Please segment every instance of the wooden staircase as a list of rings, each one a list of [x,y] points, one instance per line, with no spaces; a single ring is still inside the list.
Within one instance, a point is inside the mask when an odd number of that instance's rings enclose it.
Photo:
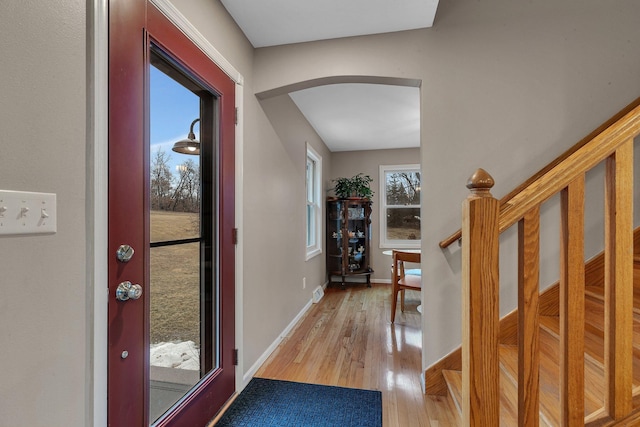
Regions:
[[[604,372],[604,289],[601,283],[588,286],[585,290],[585,336],[584,380],[585,386],[584,405],[585,425],[602,426],[611,424],[604,412],[605,377]],[[560,417],[559,397],[559,354],[560,336],[559,317],[554,315],[541,315],[540,320],[539,340],[540,346],[539,372],[540,390],[539,403],[540,401],[539,425],[553,427],[562,425]],[[499,346],[500,370],[500,426],[518,426],[518,347],[511,343],[511,338],[505,337]],[[633,383],[634,409],[640,409],[640,291],[634,296],[633,359]],[[459,425],[462,425],[462,372],[458,370],[444,370],[442,373],[451,399],[457,411]],[[634,288],[640,289],[640,255],[634,261]],[[640,425],[640,419],[636,422]]]
[[[634,191],[633,164],[635,141],[640,134],[640,97],[565,153],[499,201],[492,196],[493,178],[481,168],[466,182],[471,194],[463,203],[462,229],[439,244],[443,249],[457,239],[462,238],[462,346],[424,372],[427,394],[448,394],[460,417],[460,424],[466,427],[519,426],[577,426],[640,425],[640,285],[634,286],[640,276],[639,235],[633,231],[633,207]],[[586,173],[602,164],[605,170],[604,215],[604,252],[585,264],[584,258],[585,228],[584,218]],[[540,294],[540,206],[556,194],[560,199],[559,282]],[[499,320],[499,260],[500,233],[517,225],[518,258],[517,265],[518,306],[516,311]]]

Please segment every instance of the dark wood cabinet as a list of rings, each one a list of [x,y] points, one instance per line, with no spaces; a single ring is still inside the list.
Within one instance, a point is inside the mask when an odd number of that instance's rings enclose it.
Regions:
[[[344,289],[346,282],[364,282],[355,279],[362,278],[366,279],[366,284],[370,287],[370,277],[372,273],[370,251],[372,202],[368,199],[340,199],[327,201],[326,240],[326,261],[329,283],[330,287],[333,283],[332,279],[339,277],[341,285]]]

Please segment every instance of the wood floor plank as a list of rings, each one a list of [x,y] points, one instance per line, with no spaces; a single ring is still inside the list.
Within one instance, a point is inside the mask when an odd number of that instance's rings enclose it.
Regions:
[[[391,285],[374,283],[371,288],[352,286],[344,290],[332,288],[326,289],[324,298],[310,309],[256,373],[258,377],[378,390],[382,393],[384,427],[426,426],[451,427],[460,425],[455,413],[451,411],[451,402],[448,396],[428,396],[423,394],[421,383],[421,349],[422,343],[421,316],[417,310],[420,293],[407,291],[405,312],[397,312],[394,325],[389,322]]]

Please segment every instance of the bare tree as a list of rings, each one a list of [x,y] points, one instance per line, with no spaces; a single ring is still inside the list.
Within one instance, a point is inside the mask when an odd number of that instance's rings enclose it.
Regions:
[[[419,204],[420,198],[420,172],[406,173],[404,172],[399,175],[402,179],[408,198],[408,204]]]
[[[172,188],[171,184],[173,177],[169,166],[170,156],[164,151],[160,149],[154,155],[151,166],[151,181],[150,185],[151,209],[162,210],[168,209],[171,202],[170,198]]]
[[[420,201],[421,184],[420,183],[420,172],[397,172],[389,175],[387,179],[387,203],[394,205],[419,205]]]
[[[420,230],[420,209],[421,177],[420,172],[395,172],[388,175],[386,184],[387,188],[386,194],[387,198],[387,204],[396,206],[387,210],[387,226],[405,229]]]
[[[195,212],[199,212],[200,202],[200,188],[199,169],[193,160],[189,159],[182,164],[178,166],[178,178],[172,198],[172,211]]]

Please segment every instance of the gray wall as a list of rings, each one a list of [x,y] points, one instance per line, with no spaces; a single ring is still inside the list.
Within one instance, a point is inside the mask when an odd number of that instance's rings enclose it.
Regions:
[[[285,150],[285,158],[279,159],[273,166],[278,167],[291,162],[292,170],[287,172],[287,181],[286,188],[289,202],[280,208],[291,215],[284,227],[286,231],[283,238],[278,238],[285,246],[281,255],[287,262],[287,273],[295,286],[291,291],[301,295],[300,301],[306,303],[309,299],[312,291],[318,286],[324,285],[326,281],[325,260],[325,252],[305,261],[306,217],[305,191],[306,145],[310,145],[322,159],[322,175],[323,179],[321,193],[323,197],[327,190],[332,158],[330,151],[287,94],[260,101],[262,107]],[[326,208],[323,203],[321,241],[324,249],[324,220]],[[306,290],[301,287],[302,277],[306,278]],[[273,192],[265,189],[264,193],[269,197]],[[281,187],[278,192],[286,189]]]
[[[0,189],[57,193],[57,234],[20,237],[0,237],[0,401],[0,426],[84,426],[86,414],[85,396],[90,389],[85,369],[87,363],[86,268],[88,244],[85,229],[86,78],[85,31],[86,17],[85,2],[77,0],[46,2],[27,0],[0,2],[0,145]]]
[[[305,262],[305,188],[306,142],[310,143],[322,158],[325,177],[330,160],[327,149],[287,95],[262,102],[252,117],[245,117],[245,121],[253,126],[257,115],[260,127],[259,138],[245,138],[245,198],[244,244],[245,267],[243,308],[245,329],[244,354],[245,372],[260,358],[268,347],[272,344],[311,298],[313,289],[324,284],[324,253]],[[306,276],[306,288],[301,287]]]
[[[460,292],[460,250],[455,246],[443,252],[437,243],[460,226],[460,203],[467,195],[466,180],[479,166],[488,170],[497,181],[492,194],[499,198],[564,151],[640,94],[640,27],[634,24],[640,14],[640,4],[632,0],[602,3],[596,0],[548,0],[524,3],[499,0],[484,2],[449,0],[440,4],[434,28],[424,30],[258,49],[255,56],[255,90],[264,93],[304,81],[338,75],[351,76],[380,76],[421,80],[421,147],[424,217],[422,237],[424,286],[423,347],[423,366],[428,366],[459,345],[461,333]],[[503,313],[515,307],[514,292],[505,291],[502,296]],[[515,266],[511,264],[503,277],[512,278]],[[553,206],[548,206],[545,215],[553,216]],[[507,233],[502,240],[513,240],[513,235]]]

